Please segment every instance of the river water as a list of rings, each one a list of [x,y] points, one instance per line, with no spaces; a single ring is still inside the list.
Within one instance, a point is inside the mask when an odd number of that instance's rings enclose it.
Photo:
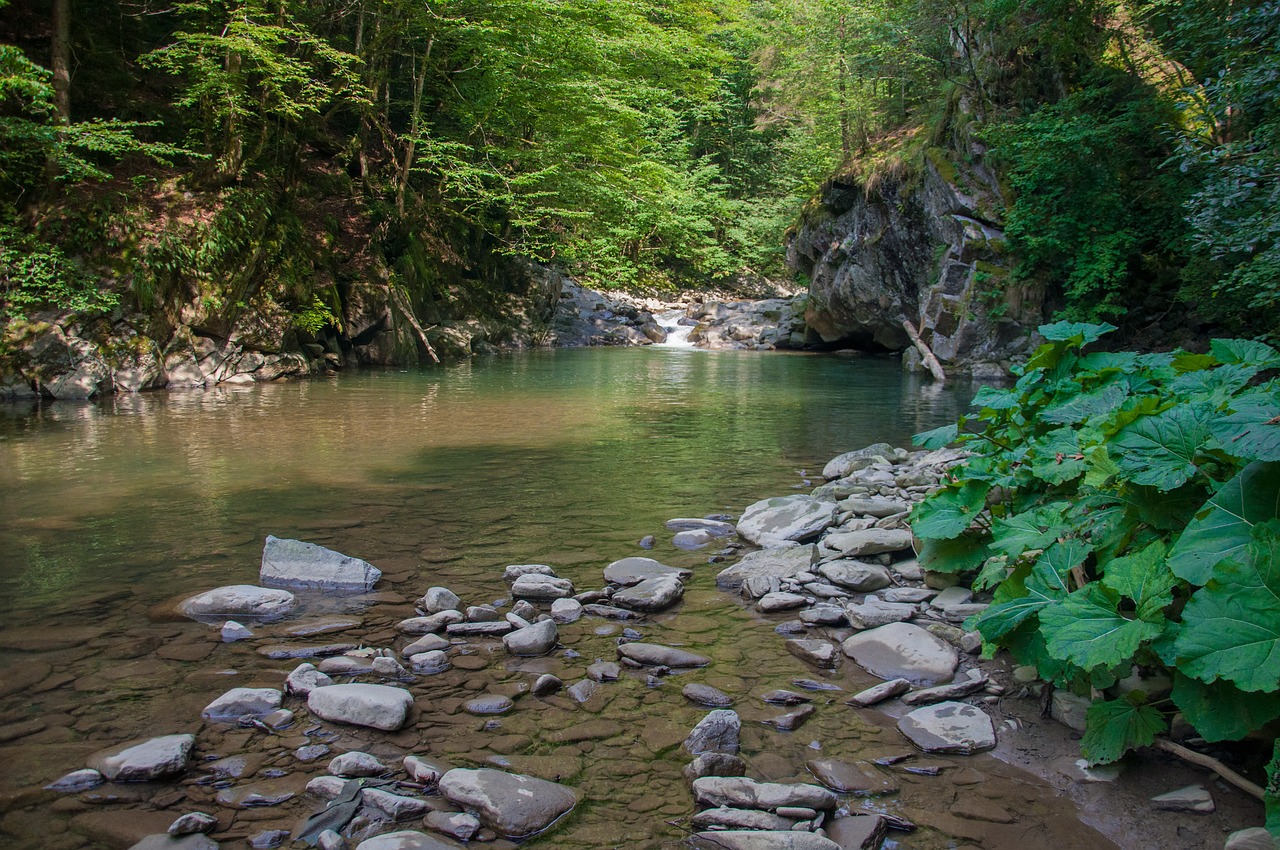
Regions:
[[[819,713],[795,733],[778,732],[757,722],[776,713],[757,696],[801,676],[826,677],[848,691],[873,681],[849,664],[826,675],[787,655],[771,623],[715,589],[711,553],[676,550],[662,524],[670,517],[740,512],[749,502],[820,483],[822,464],[841,451],[882,440],[898,444],[961,413],[973,389],[934,386],[903,377],[892,359],[653,349],[546,351],[486,358],[431,370],[362,372],[299,382],[119,397],[96,403],[0,407],[0,840],[14,848],[126,847],[140,828],[161,832],[179,813],[199,808],[220,816],[218,837],[230,847],[268,827],[289,828],[321,805],[300,791],[329,761],[299,762],[293,750],[322,739],[337,752],[359,748],[393,761],[412,751],[460,766],[495,765],[566,782],[585,795],[575,812],[532,847],[679,847],[693,803],[679,772],[687,760],[678,745],[704,712],[680,697],[683,682],[704,681],[734,696],[744,721],[743,753],[756,779],[803,780],[808,757],[861,758],[906,749],[888,719],[819,693]],[[563,696],[540,700],[523,693],[538,673],[550,671],[573,683],[597,657],[612,661],[619,625],[589,618],[561,628],[562,649],[547,659],[510,661],[498,642],[472,642],[447,673],[413,682],[418,710],[412,725],[394,736],[346,727],[327,740],[304,722],[278,736],[201,722],[200,708],[231,686],[278,687],[295,662],[269,660],[256,651],[267,644],[345,641],[400,649],[407,641],[393,630],[428,586],[448,585],[470,605],[505,599],[504,565],[548,563],[582,590],[602,586],[601,569],[614,559],[644,553],[697,573],[681,606],[639,625],[647,640],[692,648],[716,661],[653,688],[640,676],[624,676],[582,706]],[[331,599],[306,598],[299,617],[256,630],[256,639],[224,645],[215,629],[173,615],[176,600],[216,586],[255,582],[265,535],[305,539],[369,560],[385,572],[377,594],[346,615],[354,625],[316,639],[288,633],[333,613]],[[978,786],[1018,813],[1012,832],[980,836],[982,846],[1106,847],[1049,789],[988,756],[930,776],[893,772],[898,794],[850,804],[893,810],[927,824],[892,847],[965,847],[966,832],[938,818]],[[182,783],[103,787],[84,795],[58,798],[38,789],[100,750],[131,739],[175,732],[197,733],[197,762]],[[218,803],[204,761],[236,754],[249,758],[242,776],[220,784],[298,793],[278,807],[241,809]],[[470,716],[459,706],[482,692],[517,697],[516,709],[494,720]],[[976,765],[986,781],[963,783],[946,778]],[[1021,839],[1028,829],[1053,838],[1042,846]],[[651,554],[635,543],[649,533],[658,538]]]

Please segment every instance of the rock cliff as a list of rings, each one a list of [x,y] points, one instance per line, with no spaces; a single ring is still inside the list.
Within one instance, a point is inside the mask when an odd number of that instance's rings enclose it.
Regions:
[[[810,279],[810,297],[805,317],[812,343],[832,347],[903,351],[905,367],[917,369],[920,359],[904,328],[904,319],[918,328],[922,339],[950,372],[989,376],[1006,373],[1011,360],[1031,349],[1030,335],[1046,316],[1044,292],[1036,286],[1011,281],[999,219],[1000,193],[997,179],[975,151],[962,166],[953,163],[945,151],[931,147],[915,168],[904,168],[866,180],[838,176],[829,181],[799,226],[788,236],[787,253],[790,266]]]

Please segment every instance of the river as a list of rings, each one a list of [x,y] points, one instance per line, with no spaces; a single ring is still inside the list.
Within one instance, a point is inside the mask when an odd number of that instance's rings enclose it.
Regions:
[[[385,572],[379,595],[354,614],[360,626],[322,639],[400,647],[392,627],[430,585],[448,585],[470,605],[504,599],[503,566],[515,563],[548,563],[583,590],[602,586],[601,569],[614,559],[644,553],[697,573],[682,605],[639,626],[648,640],[689,646],[716,659],[712,667],[654,688],[629,675],[586,704],[521,696],[536,674],[550,670],[573,682],[596,657],[611,660],[619,625],[588,618],[560,629],[565,653],[518,662],[479,644],[447,673],[415,682],[421,716],[396,736],[344,728],[329,742],[335,753],[359,747],[390,760],[412,751],[462,766],[495,765],[563,781],[584,793],[584,801],[553,835],[532,844],[568,848],[679,846],[693,803],[681,777],[681,739],[704,712],[679,696],[681,681],[703,681],[735,696],[744,720],[744,755],[757,779],[805,779],[804,761],[819,750],[829,758],[903,749],[889,723],[861,717],[834,699],[797,733],[780,733],[756,722],[771,713],[756,695],[815,672],[787,654],[770,624],[715,588],[710,553],[676,550],[664,519],[741,511],[748,503],[820,483],[823,462],[842,451],[881,440],[906,445],[911,434],[956,418],[973,392],[966,386],[941,388],[903,376],[890,359],[656,349],[551,350],[491,357],[429,370],[359,372],[297,382],[115,397],[94,403],[0,406],[0,761],[0,836],[14,848],[112,847],[142,822],[160,831],[183,810],[217,810],[224,847],[270,826],[289,828],[320,805],[302,795],[271,809],[218,810],[197,763],[187,784],[105,788],[56,801],[36,789],[82,764],[89,753],[136,737],[175,732],[198,733],[197,760],[249,752],[255,768],[235,783],[297,791],[328,762],[300,763],[292,752],[312,740],[298,727],[278,736],[200,722],[200,708],[232,686],[278,687],[293,663],[267,660],[255,648],[288,640],[289,622],[257,629],[255,640],[223,644],[216,629],[172,615],[174,601],[214,586],[256,582],[264,536],[298,537],[369,560]],[[1031,784],[1021,792],[1022,824],[1056,822],[1056,850],[1087,846],[1093,833],[1056,810],[1052,789]],[[875,804],[893,810],[929,807],[957,790],[943,778],[900,774],[901,793]],[[518,696],[515,711],[488,721],[459,710],[464,699],[480,692]],[[925,828],[896,847],[956,847],[954,837]],[[1021,789],[1027,778],[983,756],[993,780]],[[832,679],[847,690],[871,681],[847,663]],[[310,598],[302,618],[330,613],[328,600]],[[651,554],[636,546],[649,533],[658,538]]]

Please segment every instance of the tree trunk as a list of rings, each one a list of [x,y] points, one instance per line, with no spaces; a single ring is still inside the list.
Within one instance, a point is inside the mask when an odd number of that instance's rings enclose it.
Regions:
[[[53,76],[54,100],[58,124],[65,127],[70,123],[70,0],[53,0],[52,9],[52,26],[51,61]]]
[[[837,28],[838,50],[839,54],[837,66],[838,80],[838,102],[839,122],[842,150],[843,155],[846,160],[850,157],[852,149],[851,133],[848,107],[847,82],[849,75],[849,70],[846,55],[846,16],[842,14],[838,19]]]
[[[420,69],[410,55],[414,85],[408,143],[405,150],[397,193],[397,210],[400,215],[404,214],[405,197],[416,150],[416,143],[420,128],[421,105],[428,62],[432,51],[434,35],[428,41]]]
[[[942,366],[928,346],[924,343],[912,322],[904,318],[901,323],[910,339],[921,355],[923,361],[935,380],[940,384],[946,383],[946,376]]]

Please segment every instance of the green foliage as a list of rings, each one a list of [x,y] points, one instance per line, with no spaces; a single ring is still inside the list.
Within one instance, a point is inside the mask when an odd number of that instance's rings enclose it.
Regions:
[[[58,248],[21,231],[11,224],[0,222],[0,317],[10,319],[23,317],[33,311],[43,309],[68,310],[80,313],[96,313],[108,311],[118,303],[119,295],[99,288],[95,279],[84,271]]]
[[[978,573],[977,586],[995,586],[993,603],[970,622],[990,645],[1005,647],[1061,687],[1110,687],[1134,665],[1166,665],[1176,681],[1171,703],[1148,704],[1142,693],[1118,693],[1090,709],[1082,750],[1092,762],[1114,761],[1130,748],[1151,744],[1173,706],[1183,711],[1208,740],[1237,740],[1280,715],[1280,550],[1280,465],[1273,457],[1280,427],[1276,416],[1279,360],[1271,346],[1245,340],[1216,340],[1209,355],[1144,355],[1083,351],[1115,327],[1062,322],[1040,329],[1048,342],[1034,353],[1013,388],[982,390],[957,428],[920,434],[918,442],[935,446],[949,437],[974,453],[949,484],[913,510],[912,528],[925,544],[921,559],[931,569]]]

